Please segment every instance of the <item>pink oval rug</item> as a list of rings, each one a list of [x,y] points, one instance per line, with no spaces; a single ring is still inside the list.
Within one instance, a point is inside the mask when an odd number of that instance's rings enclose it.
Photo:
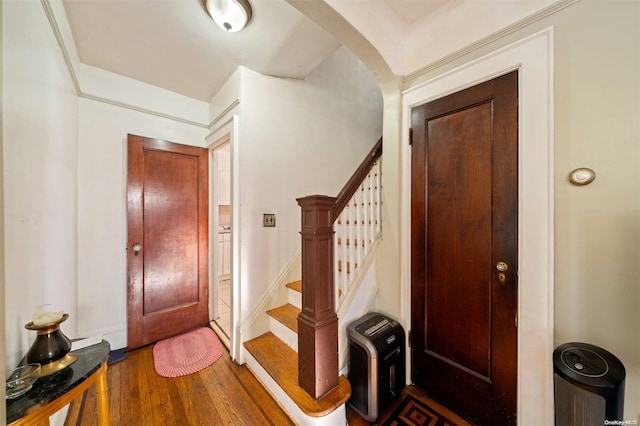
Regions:
[[[177,377],[191,374],[206,368],[220,358],[223,352],[223,346],[215,332],[209,328],[202,327],[174,337],[157,342],[153,347],[154,363],[155,370],[160,376],[167,377]]]

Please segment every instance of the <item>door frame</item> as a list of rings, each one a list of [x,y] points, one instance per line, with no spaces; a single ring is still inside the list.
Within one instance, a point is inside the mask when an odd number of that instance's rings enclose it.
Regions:
[[[231,136],[229,132],[208,146],[209,154],[209,194],[210,198],[209,203],[210,208],[209,213],[210,228],[209,237],[210,241],[209,254],[209,312],[210,320],[216,317],[218,313],[219,281],[220,272],[218,269],[218,233],[220,221],[218,198],[219,194],[218,187],[219,176],[218,169],[218,152],[224,147],[231,144]],[[233,227],[230,234],[233,235]]]
[[[240,358],[242,346],[238,325],[241,317],[241,273],[240,240],[241,233],[239,201],[239,169],[238,165],[239,135],[239,114],[233,112],[239,102],[235,101],[219,118],[215,120],[211,131],[205,138],[205,146],[211,152],[226,143],[230,143],[231,191],[230,203],[231,209],[231,272],[230,276],[231,286],[231,324],[229,352],[232,359],[241,362]],[[217,246],[211,250],[210,264],[216,264],[217,258],[212,255],[217,252]],[[216,213],[215,223],[211,222],[211,226],[216,225],[217,232],[218,217]],[[217,266],[209,269],[217,274]],[[217,245],[217,236],[214,243]],[[215,194],[211,190],[209,194]],[[210,212],[210,218],[214,213]]]
[[[518,255],[519,259],[518,294],[517,424],[554,424],[552,361],[554,325],[554,251],[553,216],[554,212],[553,127],[553,28],[550,27],[402,92],[402,141],[408,141],[412,108],[478,84],[519,68],[518,157]],[[401,151],[402,179],[401,210],[401,252],[411,254],[410,190],[411,186],[411,149],[408,143],[402,143]],[[411,323],[411,255],[401,257],[401,320],[407,328]],[[410,379],[411,351],[407,350],[407,378]]]

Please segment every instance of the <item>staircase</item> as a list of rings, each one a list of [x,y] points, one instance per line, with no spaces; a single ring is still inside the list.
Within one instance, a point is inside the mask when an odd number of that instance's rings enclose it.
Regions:
[[[382,138],[368,154],[337,197],[314,195],[297,199],[302,211],[302,281],[287,283],[288,303],[267,311],[270,331],[244,343],[247,363],[254,374],[297,424],[337,426],[346,425],[346,403],[351,393],[351,387],[345,376],[339,376],[339,319],[336,310],[341,312],[343,335],[346,321],[354,319],[353,302],[360,290],[366,291],[368,286],[360,286],[365,265],[370,265],[374,249],[381,236],[381,170]]]
[[[301,301],[302,281],[296,281],[286,285],[288,293],[288,303],[268,311],[270,326],[269,332],[244,343],[247,354],[247,365],[298,425],[346,425],[345,403],[351,394],[351,386],[344,376],[339,377],[339,385],[316,401],[298,385],[297,318],[301,310]]]

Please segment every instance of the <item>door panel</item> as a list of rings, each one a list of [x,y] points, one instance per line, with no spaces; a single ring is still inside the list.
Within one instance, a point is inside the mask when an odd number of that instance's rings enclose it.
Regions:
[[[515,320],[517,311],[517,71],[412,109],[413,143],[412,162],[412,378],[414,382],[445,403],[482,423],[515,423],[517,336]],[[495,268],[498,261],[509,265],[503,276]]]
[[[188,146],[136,136],[129,135],[128,146],[128,177],[127,200],[128,236],[128,348],[136,348],[206,324],[208,319],[208,177],[208,153],[206,149]],[[140,250],[133,250],[136,244],[140,244]]]
[[[429,202],[427,206],[427,282],[441,282],[449,285],[432,286],[427,300],[427,315],[426,350],[443,361],[463,366],[483,377],[489,376],[490,328],[489,318],[491,295],[483,283],[491,281],[492,271],[484,267],[491,261],[491,206],[490,177],[483,170],[490,160],[491,152],[483,142],[490,138],[491,103],[486,103],[428,121],[428,138],[431,142],[428,147],[429,167]],[[453,131],[460,136],[453,139],[449,133]],[[447,184],[455,182],[453,190]]]

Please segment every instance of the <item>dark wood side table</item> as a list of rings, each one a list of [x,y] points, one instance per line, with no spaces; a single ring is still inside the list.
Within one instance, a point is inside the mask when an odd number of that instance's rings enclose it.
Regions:
[[[109,426],[109,402],[107,382],[107,364],[110,348],[109,343],[104,340],[100,343],[70,353],[79,356],[73,364],[54,374],[38,379],[31,390],[16,399],[6,401],[7,424],[11,426],[26,425],[49,425],[49,417],[82,394],[92,385],[96,383],[96,391],[98,414],[98,422],[100,426]]]

